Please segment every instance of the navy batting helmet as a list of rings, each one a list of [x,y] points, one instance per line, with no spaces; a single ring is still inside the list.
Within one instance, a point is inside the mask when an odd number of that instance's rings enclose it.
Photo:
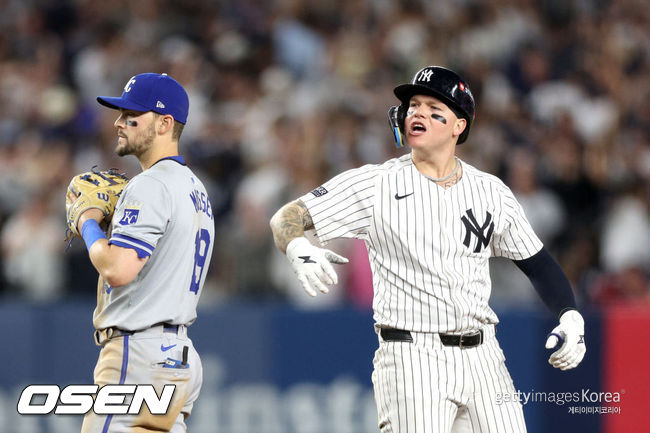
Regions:
[[[470,128],[475,116],[475,103],[474,98],[466,81],[453,71],[439,66],[429,66],[417,71],[410,83],[399,85],[394,89],[394,93],[401,102],[400,106],[391,107],[389,111],[389,119],[394,132],[398,147],[403,146],[403,136],[404,122],[411,97],[418,94],[434,96],[443,102],[460,118],[467,119],[467,126],[459,137],[457,144],[463,143],[467,138]]]

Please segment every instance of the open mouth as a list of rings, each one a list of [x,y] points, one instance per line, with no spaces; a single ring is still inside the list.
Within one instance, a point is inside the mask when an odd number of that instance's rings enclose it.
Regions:
[[[418,135],[423,133],[426,132],[426,128],[423,123],[417,121],[412,123],[411,123],[409,132],[414,135]]]

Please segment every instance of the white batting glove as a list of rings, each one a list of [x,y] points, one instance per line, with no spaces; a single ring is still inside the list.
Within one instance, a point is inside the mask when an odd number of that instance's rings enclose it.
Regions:
[[[584,338],[584,319],[577,310],[570,310],[561,315],[559,320],[560,324],[552,330],[547,339],[545,347],[548,349],[552,349],[556,347],[558,343],[562,343],[558,350],[551,354],[548,362],[554,367],[562,370],[566,370],[574,368],[582,361],[586,351],[586,346]]]
[[[317,296],[316,288],[323,293],[330,292],[326,286],[338,283],[338,277],[331,263],[343,264],[348,263],[348,259],[335,253],[330,250],[317,247],[304,237],[297,237],[290,241],[286,250],[286,254],[298,279],[307,293],[312,296]]]

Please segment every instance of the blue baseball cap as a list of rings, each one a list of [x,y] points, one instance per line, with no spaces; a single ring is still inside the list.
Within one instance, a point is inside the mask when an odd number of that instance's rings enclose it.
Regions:
[[[152,111],[161,114],[169,114],[178,122],[185,124],[187,119],[189,104],[189,98],[183,87],[175,80],[166,74],[148,73],[142,73],[131,78],[126,84],[121,97],[98,96],[97,100],[100,104],[113,109],[122,109],[138,111]]]

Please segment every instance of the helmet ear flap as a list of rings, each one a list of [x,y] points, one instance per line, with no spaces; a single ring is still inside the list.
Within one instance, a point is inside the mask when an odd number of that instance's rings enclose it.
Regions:
[[[390,107],[388,111],[388,115],[389,121],[397,147],[400,148],[404,147],[405,143],[405,139],[403,133],[406,114],[406,106],[402,104],[398,106],[394,106]]]

